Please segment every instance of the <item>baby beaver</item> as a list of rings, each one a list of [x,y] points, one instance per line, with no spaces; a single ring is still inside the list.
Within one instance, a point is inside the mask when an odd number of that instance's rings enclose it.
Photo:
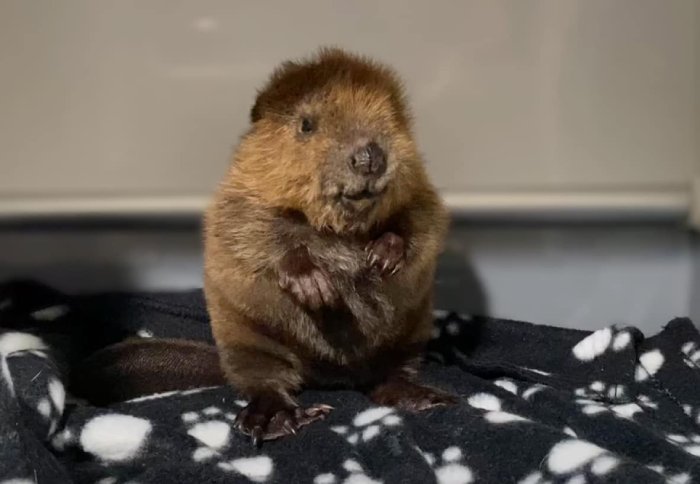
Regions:
[[[318,404],[303,409],[294,397],[303,388],[343,387],[364,390],[375,403],[415,411],[455,402],[452,396],[416,381],[417,365],[432,328],[432,287],[436,263],[448,226],[448,215],[427,175],[413,138],[410,115],[400,81],[390,68],[338,49],[323,49],[308,60],[282,63],[259,93],[250,115],[251,126],[241,140],[227,174],[219,187],[205,217],[205,295],[223,371],[228,381],[250,399],[238,416],[236,426],[256,443],[285,436],[329,413],[330,406]]]

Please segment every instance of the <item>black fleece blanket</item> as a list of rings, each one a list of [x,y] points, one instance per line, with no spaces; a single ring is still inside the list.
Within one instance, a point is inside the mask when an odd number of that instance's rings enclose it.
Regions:
[[[336,407],[327,420],[304,428],[296,437],[270,442],[258,450],[231,429],[231,423],[245,402],[229,387],[206,388],[142,398],[101,409],[66,398],[66,378],[73,364],[96,349],[130,336],[187,338],[212,341],[200,290],[178,294],[112,294],[68,296],[32,282],[14,282],[0,286],[0,483],[207,483],[224,482],[346,484],[397,483],[518,483],[522,484],[619,482],[636,483],[700,483],[700,335],[689,319],[675,319],[649,339],[632,327],[608,327],[592,333],[436,311],[435,330],[423,376],[425,380],[460,395],[460,404],[414,415],[376,406],[359,393],[349,391],[305,392],[300,399],[307,403],[324,402]]]

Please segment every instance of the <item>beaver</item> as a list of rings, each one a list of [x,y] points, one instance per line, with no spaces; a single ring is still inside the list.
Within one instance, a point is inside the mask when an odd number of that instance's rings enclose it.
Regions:
[[[229,168],[204,216],[204,292],[222,368],[227,380],[250,400],[237,417],[236,428],[258,443],[296,433],[300,428],[326,416],[332,409],[323,403],[302,407],[295,397],[302,388],[352,388],[362,390],[376,403],[415,412],[456,401],[449,393],[421,384],[416,377],[420,356],[432,330],[432,288],[436,264],[449,224],[448,214],[426,172],[413,135],[412,121],[403,85],[394,70],[371,59],[336,48],[324,48],[308,58],[281,64],[261,89],[250,112],[250,127],[240,140]]]

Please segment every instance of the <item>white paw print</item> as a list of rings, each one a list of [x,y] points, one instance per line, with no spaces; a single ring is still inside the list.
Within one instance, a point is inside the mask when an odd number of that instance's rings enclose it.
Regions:
[[[351,426],[334,426],[330,429],[338,434],[343,435],[350,444],[355,445],[361,441],[368,442],[377,436],[388,427],[393,427],[402,423],[401,417],[397,415],[394,409],[390,407],[372,407],[357,414],[354,418]]]
[[[665,358],[659,349],[653,349],[641,354],[638,358],[638,363],[635,369],[635,379],[638,383],[646,380],[650,377],[654,376],[663,365],[665,361]]]
[[[52,376],[48,381],[47,386],[47,392],[48,396],[40,398],[36,403],[36,410],[45,420],[48,424],[48,437],[51,437],[55,432],[64,410],[66,394],[64,386],[62,382]]]
[[[65,428],[61,431],[56,433],[51,439],[50,443],[53,448],[58,451],[62,452],[68,447],[73,447],[77,441],[76,437],[73,433],[70,428]]]
[[[625,398],[627,391],[626,386],[621,384],[611,384],[609,385],[601,381],[594,381],[586,387],[577,388],[574,392],[576,396],[591,398],[605,398],[613,401]]]
[[[637,397],[637,403],[642,407],[648,409],[654,409],[652,410],[658,409],[658,403],[657,403],[653,401],[646,395],[642,394],[638,394]]]
[[[605,404],[599,401],[585,398],[580,398],[575,400],[575,403],[580,406],[583,413],[590,416],[611,412],[616,416],[627,419],[632,419],[636,413],[640,413],[644,411],[640,404],[632,402],[621,404]]]
[[[360,463],[352,459],[348,459],[343,463],[343,467],[345,476],[340,480],[342,478],[331,472],[323,473],[316,476],[313,481],[314,484],[382,484],[382,481],[373,479],[367,475]]]
[[[671,443],[679,447],[689,454],[700,457],[700,435],[696,434],[666,434],[666,440]]]
[[[33,311],[30,315],[34,320],[39,321],[48,322],[56,320],[66,315],[69,311],[69,307],[66,305],[53,305],[45,308]]]
[[[647,468],[659,474],[665,478],[668,484],[691,484],[691,477],[688,473],[684,472],[673,472],[666,469],[661,465],[648,465]]]
[[[94,416],[83,425],[79,432],[78,443],[84,452],[90,454],[100,461],[107,463],[116,463],[133,461],[149,447],[148,443],[154,426],[150,420],[143,418],[121,413],[108,413]]]
[[[489,422],[495,424],[508,424],[516,422],[529,422],[529,420],[519,415],[513,413],[502,411],[502,401],[497,397],[488,393],[477,393],[468,398],[467,403],[474,408],[486,411],[484,412],[484,418]]]
[[[624,385],[607,385],[600,381],[595,381],[588,386],[576,389],[574,394],[587,398],[579,398],[575,400],[575,403],[580,406],[583,413],[590,416],[611,412],[620,417],[628,419],[632,419],[636,413],[642,413],[646,410],[658,409],[658,404],[654,402],[647,396],[642,394],[638,395],[635,402],[631,402],[620,404],[608,404],[594,398],[605,398],[613,400],[620,397],[624,397],[627,390]]]
[[[440,457],[440,461],[436,463],[436,458],[430,453],[424,452],[420,449],[416,448],[433,470],[438,484],[468,484],[474,482],[473,473],[463,462],[463,454],[460,448],[456,446],[450,446],[443,451]]]
[[[685,414],[693,420],[696,424],[700,425],[700,406],[695,407],[689,404],[683,404],[682,407]]]
[[[577,388],[574,392],[577,397],[585,397],[576,399],[576,403],[582,407],[582,412],[587,415],[595,415],[609,411],[611,411],[620,416],[626,418],[630,418],[636,413],[644,411],[637,403],[611,404],[603,403],[600,399],[614,401],[624,399],[627,394],[627,386],[620,384],[607,384],[601,381],[594,381],[586,387]]]
[[[595,331],[578,342],[572,349],[573,356],[578,360],[584,362],[588,362],[592,361],[607,351],[619,352],[625,350],[632,342],[632,335],[627,329],[619,331],[613,326]]]
[[[492,382],[497,386],[526,400],[530,400],[535,394],[545,389],[550,388],[546,385],[541,384],[527,385],[520,381],[520,386],[515,380],[508,378],[501,378]],[[536,371],[526,367],[525,370]]]
[[[518,481],[518,484],[543,484],[552,482],[553,478],[557,482],[566,478],[567,484],[583,484],[587,482],[586,475],[587,471],[596,476],[605,476],[614,470],[620,463],[619,459],[604,449],[584,440],[576,439],[568,439],[556,443],[545,458],[546,468],[542,466],[538,469],[528,474]]]
[[[155,337],[154,336],[154,334],[152,330],[145,328],[141,328],[135,333],[138,337],[146,339]]]
[[[222,411],[219,407],[214,406],[210,406],[198,412],[192,411],[184,413],[180,416],[187,429],[187,434],[194,438],[199,445],[192,455],[193,460],[197,462],[207,461],[215,457],[220,456],[220,452],[229,446],[232,429],[232,424],[236,417],[236,414]]]
[[[700,369],[700,350],[698,347],[697,343],[693,341],[689,341],[682,346],[681,350],[684,356],[684,363],[688,366],[694,369]]]
[[[236,417],[236,413],[223,411],[220,407],[211,406],[198,411],[184,412],[180,417],[187,428],[187,434],[194,438],[198,445],[191,458],[196,462],[203,462],[217,461],[216,466],[223,471],[241,475],[256,483],[263,483],[268,481],[272,475],[274,467],[272,459],[268,456],[260,455],[252,457],[244,457],[221,461],[222,453],[229,447],[233,430],[232,425]],[[237,411],[246,406],[247,402],[236,399],[235,403],[238,407]]]
[[[256,483],[263,483],[268,481],[273,474],[274,464],[270,457],[263,455],[239,458],[224,462],[220,462],[218,465],[219,468],[227,472],[233,472],[243,476]]]

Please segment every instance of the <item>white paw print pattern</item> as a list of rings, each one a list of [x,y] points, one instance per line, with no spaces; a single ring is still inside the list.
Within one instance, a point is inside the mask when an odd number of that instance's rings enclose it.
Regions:
[[[485,411],[484,416],[485,420],[494,424],[506,424],[520,422],[529,422],[529,419],[513,413],[502,411],[502,401],[497,397],[488,393],[477,393],[468,398],[467,403],[474,408]]]
[[[620,404],[606,404],[596,398],[603,398],[614,400],[625,397],[627,390],[626,386],[621,384],[614,384],[610,385],[606,384],[601,381],[595,381],[586,387],[577,388],[574,393],[581,398],[576,399],[575,403],[580,406],[583,413],[590,416],[611,412],[620,417],[628,419],[632,419],[635,414],[644,412],[644,408],[656,408],[657,404],[653,402],[645,395],[639,395],[636,402],[632,402]]]
[[[623,404],[607,405],[595,400],[581,398],[574,401],[581,407],[581,411],[585,414],[591,416],[610,412],[619,417],[632,420],[635,414],[643,412],[642,408],[639,404],[632,402]]]
[[[599,477],[605,476],[614,470],[620,463],[620,459],[604,449],[584,440],[576,439],[568,439],[556,443],[545,458],[541,467],[528,474],[518,481],[518,484],[542,484],[549,483],[553,480],[560,482],[566,479],[566,484],[583,484],[587,482],[586,476],[587,472]]]
[[[155,337],[154,336],[154,334],[152,330],[145,328],[141,328],[135,333],[138,337],[146,339]]]
[[[607,398],[612,400],[623,397],[626,393],[626,387],[623,385],[608,385],[600,381],[594,381],[589,386],[576,389],[575,394],[584,398],[576,398],[575,403],[580,406],[583,413],[590,416],[611,412],[617,416],[628,419],[632,419],[635,414],[644,412],[642,406],[647,407],[654,405],[646,396],[640,396],[637,402],[632,402],[620,404],[607,404],[594,398]]]
[[[654,410],[658,409],[658,403],[655,402],[651,400],[651,398],[646,395],[642,394],[638,394],[640,395],[637,395],[637,402],[641,407]]]
[[[642,382],[655,375],[665,362],[665,358],[659,349],[653,349],[655,350],[650,350],[640,355],[638,359],[638,363],[635,369],[635,380],[638,382]]]
[[[236,417],[235,413],[224,412],[218,407],[214,406],[210,406],[198,412],[192,411],[184,413],[180,416],[187,429],[187,434],[194,438],[200,446],[194,452],[192,457],[195,462],[204,462],[221,455],[221,451],[225,449],[229,446],[232,432],[232,424]]]
[[[107,463],[117,463],[131,461],[143,453],[148,447],[149,439],[153,426],[149,420],[125,414],[115,413],[109,413],[96,416],[87,422],[80,431],[78,441],[83,451],[92,455],[101,461]]]
[[[669,442],[679,447],[688,453],[694,456],[700,457],[700,435],[696,434],[667,434],[665,439]]]
[[[222,454],[230,445],[233,429],[232,425],[236,417],[236,413],[226,412],[215,406],[210,406],[198,411],[193,411],[182,413],[181,418],[187,429],[187,434],[197,441],[198,446],[192,454],[192,458],[195,462],[208,463],[216,462],[216,466],[223,471],[237,474],[245,477],[252,482],[259,483],[267,482],[272,476],[274,468],[273,462],[270,457],[263,455],[251,457],[244,457],[227,460],[221,460]],[[235,403],[238,407],[242,408],[248,403],[242,400],[236,400]]]
[[[48,322],[56,320],[66,315],[69,311],[69,307],[66,305],[54,305],[31,312],[30,315],[34,320],[39,321]]]
[[[691,476],[686,472],[673,472],[666,469],[661,465],[648,465],[647,468],[659,474],[665,478],[668,484],[691,484],[692,480]]]
[[[48,436],[53,435],[56,429],[58,423],[63,413],[66,395],[63,383],[55,378],[51,378],[48,383],[48,397],[40,398],[37,404],[37,412],[50,422]]]
[[[611,384],[609,385],[601,381],[594,381],[586,387],[577,388],[574,392],[576,396],[591,398],[606,398],[612,401],[625,398],[627,392],[627,387],[622,384]]]
[[[438,484],[468,484],[474,482],[473,472],[463,461],[463,454],[460,448],[456,446],[450,446],[443,451],[440,457],[440,461],[436,463],[436,459],[431,453],[423,452],[420,448],[416,448],[433,470]]]
[[[592,361],[607,351],[619,352],[625,350],[632,342],[632,334],[627,330],[618,331],[613,327],[608,327],[595,331],[578,342],[572,349],[573,356],[578,360],[584,362],[588,362]]]
[[[8,332],[0,333],[0,378],[7,386],[12,396],[16,395],[12,376],[6,359],[11,355],[23,352],[29,352],[42,357],[47,356],[44,352],[48,347],[42,339],[30,333],[12,331]]]
[[[75,436],[70,428],[66,428],[56,433],[51,439],[50,444],[56,451],[62,452],[68,447],[73,445],[76,441]]]
[[[343,464],[343,478],[331,472],[319,474],[314,478],[313,483],[316,484],[383,484],[383,481],[374,479],[369,476],[358,461],[351,459],[347,459]]]
[[[55,432],[58,424],[63,414],[66,396],[65,388],[62,382],[56,378],[52,377],[48,379],[45,395],[48,395],[38,399],[35,404],[36,410],[45,420],[49,424],[48,431],[48,437],[51,437]],[[15,352],[13,356],[19,356],[30,355],[40,358],[47,358],[48,356],[46,352],[42,350],[32,349]],[[40,372],[33,378],[36,378],[42,373]]]
[[[684,413],[694,421],[698,425],[700,425],[700,406],[695,407],[689,404],[683,404],[682,406]]]
[[[372,407],[361,412],[356,415],[353,420],[352,425],[348,426],[343,425],[330,427],[332,431],[340,435],[343,435],[350,444],[355,445],[361,442],[369,442],[386,430],[387,427],[394,427],[402,423],[401,417],[397,415],[394,409],[390,407]]]
[[[22,332],[11,331],[9,332],[0,333],[0,355],[6,356],[6,357],[16,353],[25,352],[38,352],[44,356],[43,351],[48,349],[48,345],[40,338],[33,334]]]
[[[632,402],[621,404],[606,404],[598,400],[594,400],[590,398],[579,398],[574,401],[579,405],[583,413],[590,416],[611,412],[620,417],[628,419],[633,419],[634,415],[638,413],[642,413],[646,410],[654,410],[658,408],[658,404],[645,395],[641,394],[637,396],[636,402]],[[600,382],[594,382],[587,388],[577,389],[576,394],[595,397],[596,393],[590,394],[591,386],[594,387],[593,391],[600,389],[603,395],[607,387],[603,384],[599,385]],[[614,385],[610,387],[619,387],[623,385]]]
[[[239,458],[219,463],[218,467],[227,472],[232,472],[243,476],[255,483],[265,483],[272,477],[274,469],[274,463],[270,457],[263,455]]]
[[[500,378],[493,382],[495,385],[509,392],[519,396],[526,400],[530,400],[535,394],[549,387],[543,384],[537,384],[531,385],[520,382],[520,384],[514,380],[509,378]],[[527,369],[534,372],[536,370]]]
[[[700,369],[700,350],[696,342],[691,341],[682,345],[681,350],[684,356],[684,363],[688,366],[694,369]]]

